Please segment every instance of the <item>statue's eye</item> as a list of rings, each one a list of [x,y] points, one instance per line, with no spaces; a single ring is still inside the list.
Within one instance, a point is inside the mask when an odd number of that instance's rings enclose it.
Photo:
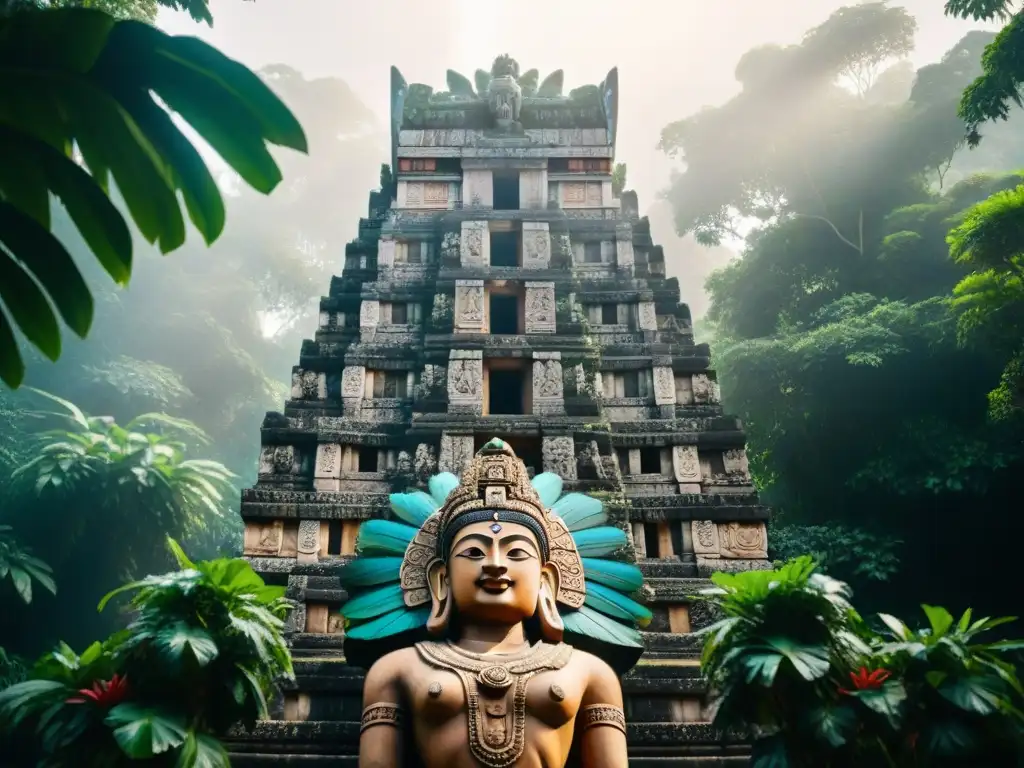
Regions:
[[[522,548],[517,547],[509,551],[507,555],[510,560],[526,560],[534,556],[528,551]]]
[[[469,547],[458,553],[458,557],[464,557],[472,559],[480,559],[486,556],[484,552],[481,548],[473,546],[475,547]]]

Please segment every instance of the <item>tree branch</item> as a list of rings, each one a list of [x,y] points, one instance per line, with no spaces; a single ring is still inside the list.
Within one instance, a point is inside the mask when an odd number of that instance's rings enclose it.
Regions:
[[[859,217],[859,228],[861,245],[858,245],[844,236],[835,225],[825,216],[795,212],[792,215],[799,217],[819,220],[827,224],[841,241],[863,256],[863,211],[861,211]]]

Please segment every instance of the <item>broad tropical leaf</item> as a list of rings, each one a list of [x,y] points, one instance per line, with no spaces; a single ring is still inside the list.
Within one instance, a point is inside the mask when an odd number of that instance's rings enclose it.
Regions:
[[[105,721],[113,730],[114,737],[125,754],[134,759],[145,759],[158,755],[183,744],[187,736],[187,730],[181,719],[156,710],[143,708],[133,704],[122,704],[113,708],[108,714]]]
[[[126,223],[107,195],[111,177],[142,237],[169,253],[183,243],[187,232],[177,196],[180,192],[190,219],[209,244],[224,230],[224,200],[200,155],[170,118],[165,106],[185,119],[249,185],[266,194],[272,191],[282,176],[266,145],[275,144],[306,152],[306,138],[293,115],[256,74],[194,37],[170,36],[148,24],[132,20],[118,20],[98,9],[76,7],[17,13],[0,18],[0,307],[0,379],[12,387],[20,386],[25,370],[13,328],[53,361],[61,355],[61,337],[57,314],[80,338],[88,334],[93,314],[92,296],[66,249],[50,232],[49,194],[59,198],[97,259],[118,283],[126,283],[131,273],[132,246]],[[212,21],[205,0],[160,0],[208,22]],[[89,172],[76,162],[76,149]]]

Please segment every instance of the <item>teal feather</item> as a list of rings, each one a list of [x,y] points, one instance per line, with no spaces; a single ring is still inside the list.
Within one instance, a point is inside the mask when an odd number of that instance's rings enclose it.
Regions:
[[[376,640],[410,630],[422,628],[426,623],[429,613],[429,608],[411,610],[404,607],[385,614],[368,622],[348,627],[346,631],[346,638],[354,640]]]
[[[615,645],[631,647],[643,647],[642,637],[638,631],[600,613],[584,605],[580,610],[567,612],[563,617],[565,629],[598,641]]]
[[[611,617],[637,624],[641,627],[645,627],[651,622],[653,615],[649,609],[632,599],[614,590],[594,582],[586,581],[586,589],[585,604],[598,611]]]
[[[625,545],[627,540],[625,532],[620,529],[609,526],[600,527],[576,532],[572,534],[579,554],[584,557],[599,557],[613,553]]]
[[[339,571],[339,579],[343,587],[347,589],[368,587],[399,580],[400,567],[403,561],[403,557],[369,557],[354,559]]]
[[[607,514],[601,501],[580,493],[569,493],[558,500],[551,508],[563,520],[570,531],[577,531],[592,528],[604,524],[607,520]]]
[[[544,507],[552,507],[559,498],[562,492],[563,482],[561,478],[556,474],[551,472],[543,472],[532,479],[531,484],[535,491],[537,492]]]
[[[589,558],[582,558],[582,562],[586,579],[607,586],[624,593],[630,593],[640,589],[643,583],[643,577],[639,568],[632,564],[609,560]]]
[[[390,494],[389,498],[392,511],[403,521],[419,529],[429,517],[438,507],[432,496],[421,491],[415,491],[408,493],[398,493]]]
[[[400,584],[391,584],[364,593],[350,599],[342,607],[340,612],[347,620],[358,621],[374,618],[397,609],[404,607],[403,590]]]
[[[428,482],[428,487],[431,495],[439,506],[443,504],[449,495],[459,485],[459,479],[453,474],[449,472],[443,472],[431,477]]]
[[[407,525],[387,520],[374,519],[363,522],[360,527],[356,544],[356,551],[357,555],[376,554],[399,554],[404,555],[408,545],[416,534],[417,529]]]

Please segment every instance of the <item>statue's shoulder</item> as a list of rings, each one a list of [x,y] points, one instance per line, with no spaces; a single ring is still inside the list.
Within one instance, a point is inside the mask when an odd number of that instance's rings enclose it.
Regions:
[[[418,657],[414,648],[408,647],[389,652],[379,658],[372,664],[367,676],[379,679],[392,679],[401,677],[402,673],[418,664]]]
[[[609,664],[599,657],[589,652],[574,648],[572,654],[572,660],[576,669],[584,671],[587,676],[590,685],[602,688],[609,686],[619,687],[619,676]]]

